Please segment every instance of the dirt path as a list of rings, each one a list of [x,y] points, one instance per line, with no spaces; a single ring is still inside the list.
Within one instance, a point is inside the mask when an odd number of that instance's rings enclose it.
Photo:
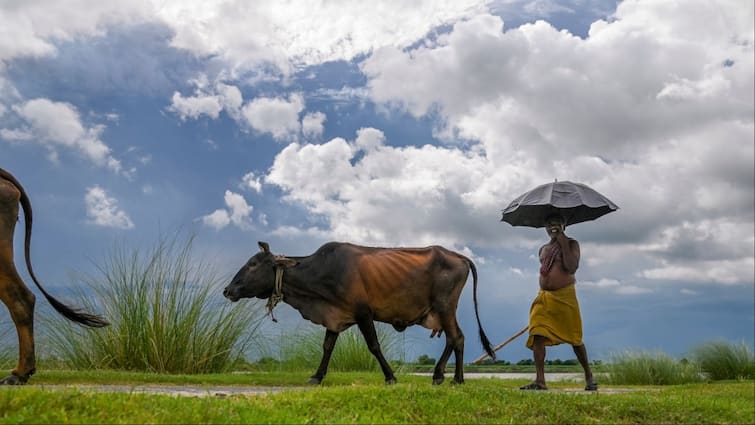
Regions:
[[[266,386],[207,386],[185,385],[80,385],[41,385],[40,387],[46,389],[76,389],[82,391],[115,392],[158,394],[168,394],[177,396],[194,397],[225,397],[233,395],[241,395],[262,396],[283,391],[297,391],[311,389],[316,387],[288,387]]]
[[[465,379],[487,378],[506,379],[534,379],[535,375],[535,372],[529,373],[475,373],[465,372],[464,375]],[[554,381],[580,381],[584,379],[584,373],[565,373],[557,372],[555,373],[547,373],[545,374],[547,382]],[[431,376],[431,374],[423,373],[416,373],[413,375],[426,376]],[[446,377],[453,377],[453,373],[446,373]]]
[[[263,396],[284,391],[302,391],[320,388],[316,386],[211,386],[186,385],[86,385],[39,385],[45,389],[77,389],[81,391],[116,392],[156,394],[164,394],[187,397],[224,397],[241,395],[246,396]],[[579,373],[551,373],[546,375],[546,380],[550,382],[561,381],[574,381],[576,386],[573,388],[548,390],[551,392],[562,392],[580,394],[614,394],[630,392],[635,390],[623,388],[602,388],[596,392],[585,392],[581,387],[583,376]],[[468,373],[464,376],[469,379],[530,379],[534,374],[528,373]],[[429,374],[415,374],[429,377]]]

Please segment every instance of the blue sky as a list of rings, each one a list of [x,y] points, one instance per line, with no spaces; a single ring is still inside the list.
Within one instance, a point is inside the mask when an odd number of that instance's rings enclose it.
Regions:
[[[473,257],[480,271],[480,313],[484,328],[496,344],[526,325],[529,305],[537,290],[537,249],[547,238],[541,229],[514,228],[499,221],[501,209],[525,190],[555,179],[588,183],[622,208],[598,220],[569,227],[567,233],[581,242],[583,258],[577,276],[587,347],[592,358],[604,358],[622,349],[659,350],[682,356],[695,345],[716,338],[753,344],[755,257],[753,4],[740,1],[651,1],[545,0],[372,2],[188,1],[56,2],[0,2],[0,166],[16,174],[30,195],[35,211],[33,256],[36,272],[52,293],[62,294],[118,244],[148,250],[163,233],[196,231],[196,252],[230,277],[256,249],[257,240],[268,241],[274,253],[305,256],[330,239],[379,246],[443,245]],[[416,326],[406,331],[407,357],[440,355],[443,343]],[[479,355],[469,283],[462,294],[458,317],[467,335],[467,358]],[[296,312],[284,305],[276,311],[280,323],[265,325],[270,334],[306,326]],[[501,358],[515,361],[530,356],[520,339],[499,352]],[[571,349],[559,346],[549,356],[571,358]],[[1,310],[0,323],[9,328],[7,312]]]

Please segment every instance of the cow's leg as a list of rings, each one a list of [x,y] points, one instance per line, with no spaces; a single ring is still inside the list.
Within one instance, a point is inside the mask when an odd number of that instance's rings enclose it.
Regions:
[[[433,376],[433,385],[440,385],[444,380],[445,367],[448,359],[453,348],[449,345],[448,336],[446,340],[446,345],[443,352],[435,366]]]
[[[446,334],[446,345],[442,354],[436,364],[433,375],[433,385],[440,385],[444,380],[445,368],[452,351],[454,352],[456,361],[454,379],[453,383],[460,384],[464,382],[463,373],[463,358],[464,336],[454,316],[447,314],[440,314],[442,327]]]
[[[463,367],[464,363],[463,358],[465,337],[454,316],[453,322],[455,326],[457,333],[454,339],[452,344],[454,352],[455,358],[455,370],[454,379],[451,383],[458,384],[464,384]]]
[[[326,332],[323,344],[323,356],[319,366],[315,374],[309,379],[308,383],[313,384],[320,384],[326,374],[331,356],[339,333],[328,330]]]
[[[370,315],[364,315],[367,317],[359,318],[357,320],[357,324],[365,339],[369,350],[375,357],[379,363],[385,378],[386,384],[394,384],[397,382],[392,369],[384,357],[380,348],[379,342],[373,319]]]
[[[19,349],[19,357],[17,367],[12,370],[10,375],[0,380],[0,384],[13,385],[26,383],[31,375],[35,372],[35,354],[33,328],[33,316],[35,301],[35,296],[23,283],[18,275],[12,262],[12,251],[3,245],[0,249],[0,298],[7,307],[17,330]]]

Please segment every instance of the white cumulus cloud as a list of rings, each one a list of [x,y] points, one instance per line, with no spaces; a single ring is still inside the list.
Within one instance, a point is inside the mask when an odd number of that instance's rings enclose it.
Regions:
[[[170,110],[176,113],[184,120],[188,118],[196,119],[202,115],[206,115],[212,118],[217,118],[222,110],[222,106],[218,97],[214,95],[196,94],[198,95],[185,97],[176,91],[172,97]]]
[[[198,86],[193,96],[184,96],[178,92],[174,92],[169,110],[175,113],[183,120],[192,119],[196,119],[204,115],[214,119],[218,118],[221,112],[225,110],[231,117],[237,117],[243,100],[242,94],[238,87],[219,82],[210,89],[206,89],[207,82],[199,80],[195,82]]]
[[[624,1],[620,3],[612,20],[594,22],[587,38],[578,38],[543,21],[506,29],[502,18],[484,14],[454,24],[451,30],[434,41],[407,48],[383,47],[361,63],[371,99],[390,109],[397,109],[419,117],[438,117],[435,134],[451,142],[470,141],[468,161],[483,171],[476,180],[479,189],[460,195],[476,211],[499,209],[522,192],[552,179],[582,181],[619,203],[620,211],[578,229],[592,241],[624,241],[614,251],[622,253],[604,266],[623,267],[620,259],[641,251],[635,271],[647,279],[728,283],[752,282],[753,238],[732,236],[731,228],[743,235],[753,234],[754,124],[755,63],[753,22],[755,5],[732,1],[691,0],[687,2]],[[707,246],[694,261],[680,256],[681,248]],[[685,240],[672,239],[677,229],[697,237]],[[467,215],[469,221],[480,219],[474,214]]]
[[[305,205],[314,215],[327,217],[330,227],[327,231],[333,238],[367,243],[402,243],[406,244],[439,243],[457,244],[460,240],[480,240],[491,230],[490,222],[497,226],[495,218],[497,205],[491,209],[493,216],[483,219],[485,213],[474,208],[480,197],[474,195],[481,188],[479,183],[490,170],[480,158],[458,150],[432,146],[396,148],[382,145],[385,138],[381,131],[371,128],[360,129],[354,142],[336,138],[322,144],[290,144],[279,153],[264,181],[284,188],[287,200]],[[361,159],[355,159],[361,151]]]
[[[258,176],[253,172],[249,172],[242,177],[242,182],[240,186],[245,189],[249,189],[253,190],[258,193],[262,193],[262,177]]]
[[[34,57],[54,55],[57,51],[56,41],[70,40],[78,37],[102,35],[104,26],[111,24],[127,24],[145,19],[152,13],[152,9],[147,1],[137,0],[116,0],[105,2],[82,0],[70,0],[63,2],[3,2],[0,6],[0,21],[4,36],[0,37],[0,63],[19,57]]]
[[[96,185],[88,188],[85,197],[85,203],[88,216],[91,222],[99,226],[116,228],[121,229],[130,229],[135,226],[128,214],[119,207],[117,199],[109,196],[105,190],[99,186]]]
[[[307,113],[302,119],[301,125],[302,129],[302,133],[305,138],[310,139],[315,139],[319,138],[322,134],[324,130],[324,123],[326,119],[326,115],[321,112],[314,112],[310,113]]]
[[[25,126],[14,129],[2,129],[1,137],[14,141],[20,141],[41,144],[49,150],[51,158],[56,160],[58,148],[70,149],[77,152],[84,157],[99,166],[106,167],[116,172],[121,172],[121,162],[113,157],[110,149],[100,138],[105,126],[99,125],[88,127],[83,124],[78,110],[72,105],[64,102],[57,102],[43,98],[37,98],[13,106],[13,110],[23,122]]]
[[[228,212],[224,209],[218,209],[210,214],[202,217],[202,221],[204,224],[217,230],[223,229],[230,224],[230,217]]]
[[[156,15],[176,32],[171,44],[204,56],[212,55],[228,63],[233,72],[241,72],[245,69],[261,69],[263,65],[273,65],[276,73],[287,75],[297,68],[331,61],[348,60],[382,46],[405,46],[418,40],[434,28],[467,17],[484,9],[485,2],[478,0],[455,0],[387,1],[355,2],[346,0],[330,1],[300,1],[284,2],[273,0],[261,0],[252,2],[191,1],[164,2],[157,6]]]
[[[232,224],[243,230],[251,229],[251,215],[253,210],[252,206],[248,205],[246,201],[242,195],[226,190],[224,197],[226,208],[218,209],[208,215],[202,217],[201,219],[204,224],[217,230],[222,229]]]
[[[295,139],[301,133],[301,125],[299,119],[299,114],[304,110],[305,106],[303,96],[298,93],[290,94],[287,99],[278,97],[272,98],[260,97],[249,101],[242,109],[242,114],[245,120],[250,127],[260,132],[271,134],[274,139],[284,141]]]

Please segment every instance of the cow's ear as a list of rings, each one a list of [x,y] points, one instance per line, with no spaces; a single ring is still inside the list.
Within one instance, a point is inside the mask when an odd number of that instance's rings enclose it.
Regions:
[[[288,268],[296,266],[299,262],[295,260],[284,256],[276,256],[274,260],[274,264],[279,267]]]
[[[258,244],[260,248],[263,253],[268,254],[270,253],[270,249],[268,243],[261,241],[259,241]]]

